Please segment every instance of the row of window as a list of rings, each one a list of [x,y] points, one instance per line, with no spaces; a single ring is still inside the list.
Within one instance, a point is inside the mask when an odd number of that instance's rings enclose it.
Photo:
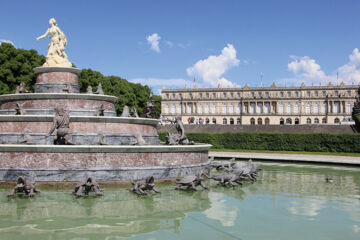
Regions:
[[[270,120],[269,118],[265,118],[263,124],[263,119],[259,117],[256,121],[254,117],[250,119],[250,124],[253,125],[257,124],[258,125],[264,125],[262,124],[268,125],[270,124]],[[194,117],[190,117],[192,118],[188,118],[188,123],[206,124],[210,124],[210,120],[209,118],[205,118],[205,120],[201,118],[199,118],[196,122]],[[284,124],[288,125],[292,125],[294,121],[290,118],[285,119],[281,118],[280,121],[280,125],[284,125]],[[229,118],[229,124],[234,126],[235,122],[234,118]],[[223,123],[222,121],[223,126],[228,124],[228,120],[227,118],[223,118]],[[335,125],[340,123],[340,119],[335,117],[334,121]],[[300,122],[299,118],[295,118],[294,123],[297,126]],[[312,120],[309,118],[306,119],[306,124],[312,124]],[[326,118],[322,118],[321,123],[323,124],[327,124],[327,120]],[[315,118],[313,124],[319,124],[320,120],[317,118]],[[236,120],[236,124],[240,125],[241,124],[241,120],[242,119],[238,118]],[[212,124],[216,124],[216,118],[212,118],[211,122]]]
[[[312,103],[306,104],[305,113],[308,114],[317,114],[320,112],[324,114],[328,112],[328,103],[323,103],[321,107],[318,103],[310,104]],[[261,114],[270,114],[270,104],[268,103],[263,104],[261,103],[256,104],[251,102],[249,108],[249,113],[254,114],[256,113]],[[285,109],[287,114],[299,114],[300,110],[300,107],[298,103],[293,104],[279,104],[279,114],[285,114]],[[221,114],[240,114],[242,109],[241,104],[233,105],[235,104],[226,105],[228,104],[223,104]],[[178,104],[177,111],[176,110],[176,105],[174,104],[171,105],[171,112],[169,105],[166,103],[164,111],[165,114],[181,114],[182,108],[181,104]],[[216,104],[205,104],[204,113],[206,114],[210,114],[210,109],[212,114],[216,114]],[[333,107],[333,113],[341,113],[340,102],[334,102]],[[187,104],[187,113],[191,115],[194,111],[193,104]],[[345,109],[346,113],[350,114],[352,109],[351,108],[351,103],[345,103]],[[203,114],[203,105],[199,103],[197,114]]]
[[[327,95],[327,91],[307,91],[306,93],[306,97],[326,97]],[[283,98],[284,97],[299,97],[301,92],[297,91],[291,91],[283,92],[283,91],[279,93],[279,97]],[[267,98],[271,97],[269,92],[264,92],[258,91],[260,92],[251,92],[251,96],[254,98],[258,97],[259,98],[263,98],[263,97]],[[241,95],[240,92],[235,93],[231,92],[230,93],[224,92],[220,95],[220,98],[234,98],[236,95],[238,99],[239,97],[240,99]],[[218,97],[217,96],[215,92],[211,93],[205,92],[207,93],[199,93],[199,98],[201,99],[205,98],[206,99],[210,99],[210,97],[214,99]],[[177,97],[176,93],[172,93],[171,96],[172,99],[176,99]],[[346,94],[349,98],[351,95],[351,90],[348,90]],[[166,96],[166,99],[170,99],[170,94],[166,92],[165,98]],[[189,97],[190,99],[194,99],[194,95],[191,93],[189,93]],[[339,91],[335,91],[335,96],[339,96]],[[180,92],[179,96],[181,99],[182,95]]]

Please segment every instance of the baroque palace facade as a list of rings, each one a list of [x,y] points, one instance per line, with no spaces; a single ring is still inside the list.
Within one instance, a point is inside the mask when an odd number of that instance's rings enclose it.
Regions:
[[[271,124],[273,125],[292,124],[340,124],[350,121],[353,106],[356,100],[358,86],[354,85],[349,86],[342,83],[338,86],[335,86],[330,83],[326,86],[306,86],[303,82],[300,87],[278,87],[274,82],[270,87],[250,88],[247,84],[242,88],[205,88],[198,88],[195,84],[194,88],[174,89],[168,89],[162,88],[162,117],[172,119],[176,116],[181,116],[183,123],[224,124],[265,125]]]

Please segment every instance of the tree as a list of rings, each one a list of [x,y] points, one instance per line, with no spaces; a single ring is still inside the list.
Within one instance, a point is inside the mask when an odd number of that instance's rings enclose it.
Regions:
[[[0,46],[0,94],[7,94],[16,92],[16,87],[22,82],[26,83],[26,87],[29,91],[33,91],[35,85],[36,79],[36,75],[32,68],[41,66],[45,61],[45,56],[39,55],[37,51],[32,49],[31,50],[17,49],[11,44],[2,42]]]

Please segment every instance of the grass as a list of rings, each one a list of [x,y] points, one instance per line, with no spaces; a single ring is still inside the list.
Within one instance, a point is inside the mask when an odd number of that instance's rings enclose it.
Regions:
[[[271,153],[290,154],[299,154],[318,155],[324,155],[343,156],[349,156],[360,157],[360,153],[356,153],[336,152],[315,152],[295,151],[280,151],[260,150],[253,150],[233,149],[212,149],[209,151],[216,152],[244,152],[263,153]]]

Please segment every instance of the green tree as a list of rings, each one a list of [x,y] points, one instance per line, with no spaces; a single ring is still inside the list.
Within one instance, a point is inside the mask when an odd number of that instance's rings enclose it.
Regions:
[[[41,66],[45,61],[45,56],[39,55],[37,51],[32,49],[31,50],[19,49],[15,48],[12,44],[8,43],[1,43],[0,48],[0,94],[7,94],[16,92],[16,88],[21,82],[25,82],[29,91],[33,91],[36,80],[36,75],[32,68]]]

